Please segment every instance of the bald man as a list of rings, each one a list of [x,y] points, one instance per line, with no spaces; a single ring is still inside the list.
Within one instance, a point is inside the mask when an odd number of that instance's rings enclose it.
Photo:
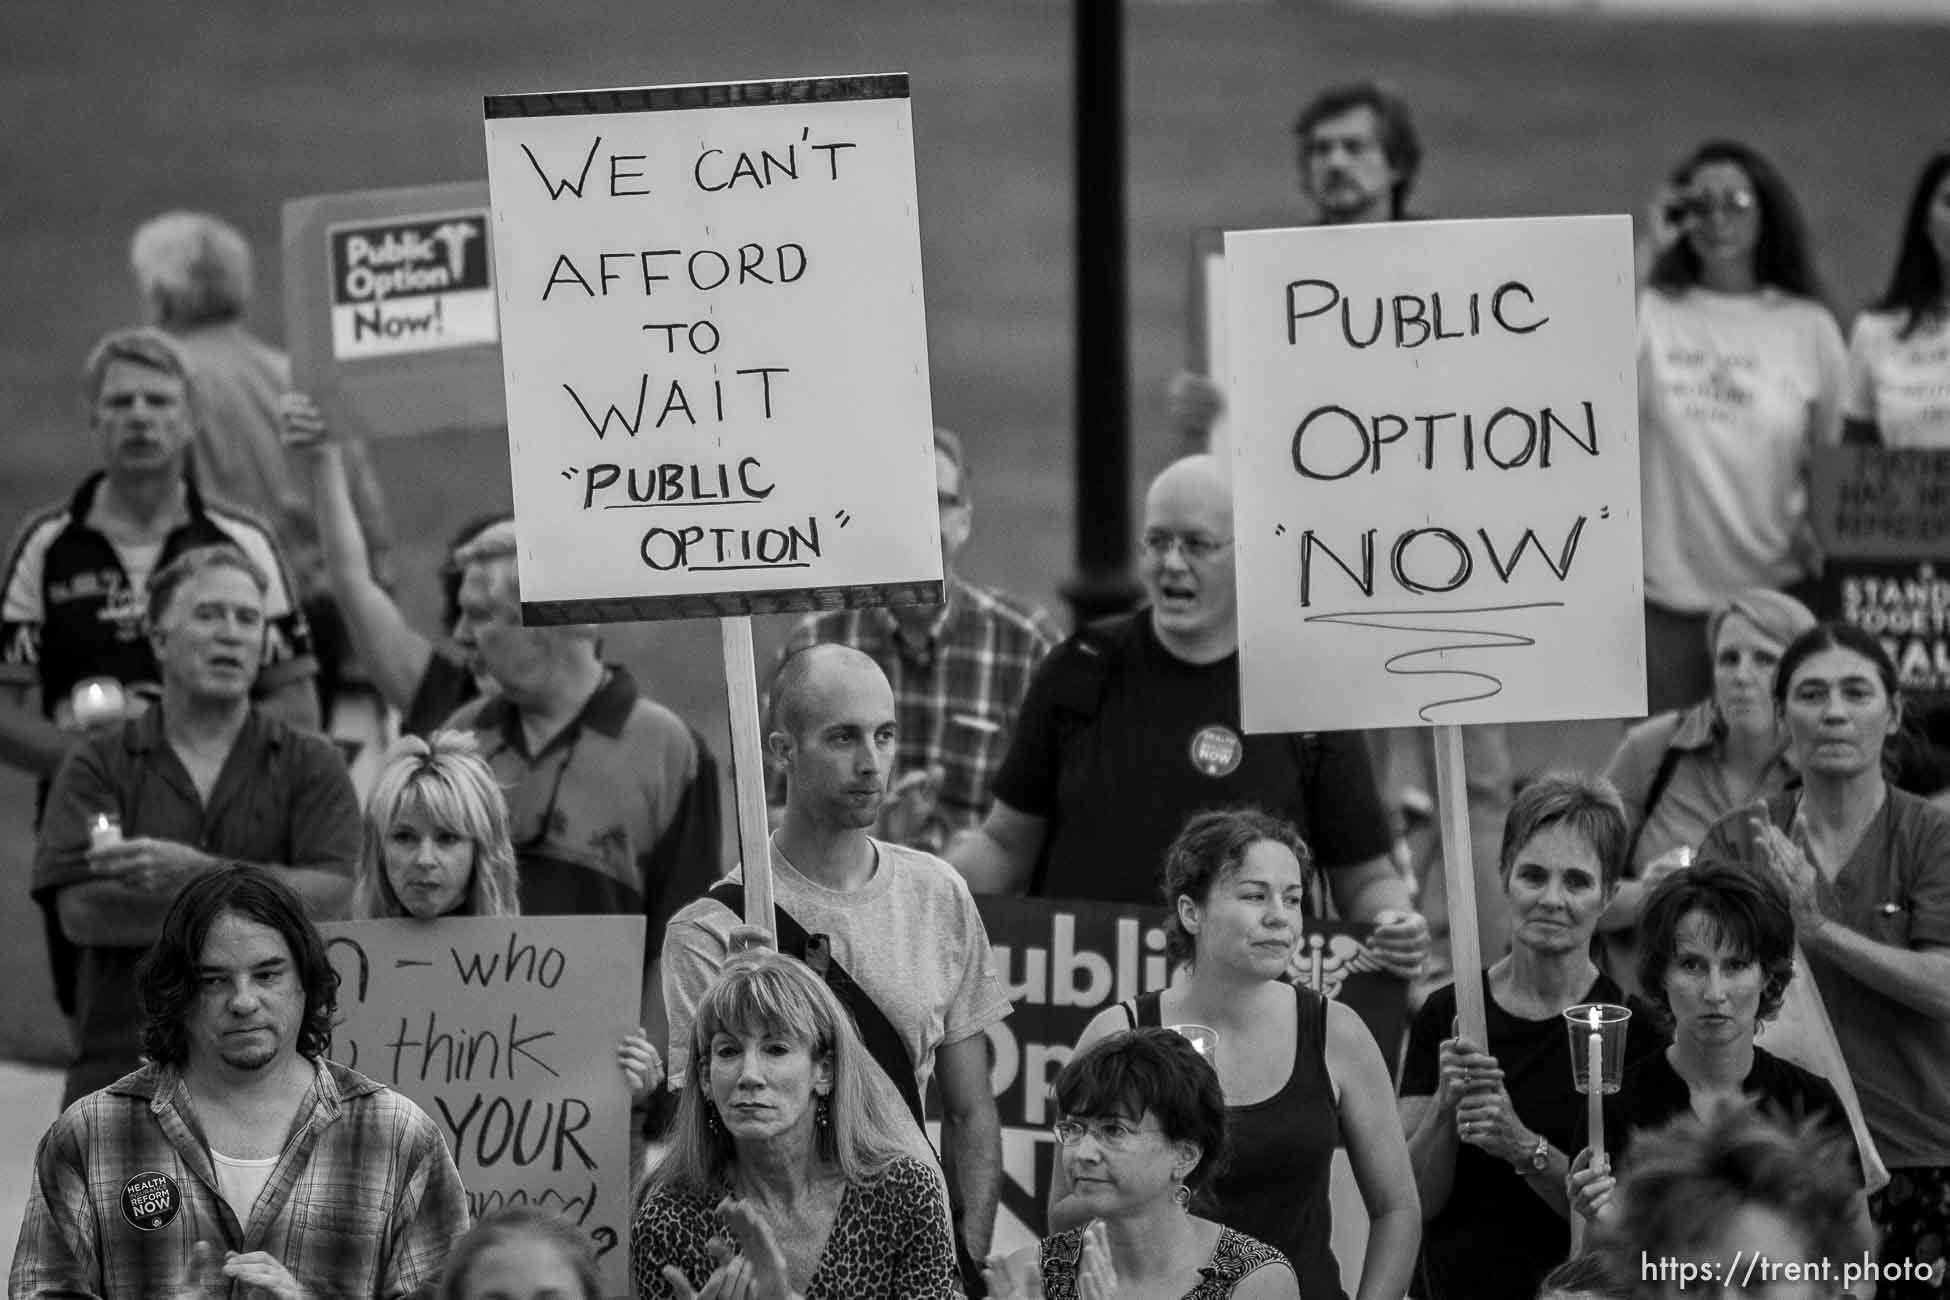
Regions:
[[[962,878],[939,857],[872,837],[898,747],[893,689],[875,660],[854,648],[828,643],[801,650],[786,658],[773,681],[768,756],[786,775],[784,814],[770,845],[779,948],[819,969],[847,1005],[880,1069],[873,1082],[897,1114],[913,1117],[905,1135],[918,1156],[935,1158],[921,1127],[920,1101],[931,1075],[938,1079],[943,1107],[942,1150],[966,1273],[989,1252],[1002,1165],[1000,1127],[989,1077],[986,1030],[1010,1012],[983,923]],[[691,1085],[691,1028],[698,1004],[724,965],[743,912],[743,867],[670,920],[664,943],[663,989],[670,1020],[669,1067],[672,1088]]]
[[[1414,979],[1428,954],[1428,923],[1411,908],[1408,886],[1389,857],[1391,843],[1362,736],[1357,733],[1244,736],[1239,726],[1238,630],[1230,484],[1217,457],[1196,454],[1173,463],[1153,481],[1146,495],[1140,576],[1149,599],[1145,609],[1091,625],[1056,648],[1033,681],[995,787],[997,800],[982,826],[951,844],[947,856],[978,892],[1157,904],[1165,850],[1192,813],[1248,803],[1293,821],[1325,871],[1336,909],[1343,918],[1376,923],[1371,948],[1393,973]]]

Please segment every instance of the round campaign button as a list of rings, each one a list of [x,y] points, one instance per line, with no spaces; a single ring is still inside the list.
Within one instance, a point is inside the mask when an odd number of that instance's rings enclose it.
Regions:
[[[1190,746],[1190,758],[1193,766],[1204,775],[1215,778],[1227,776],[1237,770],[1243,760],[1243,742],[1237,734],[1223,725],[1213,724],[1200,729],[1192,738]]]
[[[143,1231],[153,1231],[166,1227],[176,1219],[181,1207],[181,1194],[177,1183],[167,1175],[156,1171],[144,1171],[129,1179],[123,1189],[122,1206],[125,1217],[132,1226]]]

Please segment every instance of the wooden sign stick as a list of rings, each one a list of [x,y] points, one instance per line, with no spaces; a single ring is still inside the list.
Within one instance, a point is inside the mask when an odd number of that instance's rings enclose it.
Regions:
[[[719,619],[725,664],[737,825],[744,884],[745,925],[764,928],[768,936],[767,945],[776,947],[777,939],[769,848],[769,829],[765,799],[763,745],[750,617],[732,616]]]
[[[1433,730],[1442,858],[1450,926],[1450,954],[1461,1032],[1479,1051],[1487,1052],[1486,1013],[1481,979],[1482,963],[1470,827],[1460,728],[1455,725],[1436,725]]]

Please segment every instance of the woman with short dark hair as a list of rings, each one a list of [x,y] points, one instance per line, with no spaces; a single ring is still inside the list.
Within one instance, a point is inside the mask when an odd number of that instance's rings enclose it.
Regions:
[[[1642,914],[1641,983],[1654,1009],[1673,1027],[1673,1042],[1625,1070],[1619,1092],[1604,1099],[1608,1166],[1595,1167],[1595,1154],[1586,1146],[1573,1163],[1568,1186],[1574,1209],[1586,1218],[1609,1221],[1617,1217],[1612,1170],[1628,1169],[1636,1135],[1686,1113],[1709,1114],[1718,1106],[1755,1104],[1787,1122],[1811,1120],[1851,1143],[1854,1138],[1841,1100],[1828,1081],[1759,1047],[1755,1040],[1763,1023],[1777,1016],[1794,973],[1795,929],[1785,890],[1773,879],[1729,862],[1706,862],[1667,877],[1647,898]],[[1580,1146],[1589,1138],[1580,1125]]]
[[[1172,960],[1189,963],[1186,975],[1169,988],[1110,1007],[1093,1019],[1078,1041],[1079,1051],[1126,1028],[1192,1023],[1210,1027],[1219,1035],[1214,1061],[1234,1136],[1235,1159],[1217,1177],[1202,1212],[1283,1252],[1310,1300],[1342,1297],[1341,1269],[1332,1252],[1329,1182],[1334,1151],[1345,1144],[1370,1219],[1368,1243],[1357,1294],[1364,1300],[1399,1300],[1407,1288],[1421,1219],[1400,1126],[1392,1111],[1388,1068],[1370,1031],[1352,1008],[1285,980],[1301,937],[1311,856],[1292,824],[1253,809],[1203,811],[1189,819],[1165,855],[1166,943]],[[1059,1161],[1050,1192],[1050,1226],[1055,1231],[1085,1224],[1091,1212]]]
[[[586,1231],[560,1215],[524,1204],[499,1209],[479,1219],[453,1249],[444,1266],[437,1300],[604,1300],[593,1241]]]
[[[1218,1076],[1189,1039],[1170,1029],[1149,1027],[1119,1032],[1082,1048],[1060,1071],[1053,1085],[1060,1167],[1086,1225],[1054,1233],[1037,1246],[987,1264],[991,1300],[1114,1300],[1136,1294],[1198,1300],[1297,1300],[1302,1293],[1289,1262],[1276,1248],[1192,1212],[1195,1198],[1224,1166],[1228,1156],[1228,1113]]]
[[[1426,1221],[1417,1284],[1421,1300],[1530,1300],[1544,1276],[1568,1255],[1570,1240],[1564,1181],[1584,1100],[1575,1092],[1564,1010],[1579,1003],[1622,1003],[1626,996],[1591,960],[1591,936],[1616,887],[1630,835],[1616,791],[1600,779],[1556,773],[1533,780],[1514,799],[1504,827],[1500,872],[1512,936],[1510,952],[1473,977],[1481,981],[1488,1042],[1475,1043],[1458,1030],[1456,986],[1447,984],[1430,995],[1412,1022],[1398,1101]],[[1660,1042],[1647,1014],[1636,1014],[1629,1023],[1625,1059],[1635,1060]]]

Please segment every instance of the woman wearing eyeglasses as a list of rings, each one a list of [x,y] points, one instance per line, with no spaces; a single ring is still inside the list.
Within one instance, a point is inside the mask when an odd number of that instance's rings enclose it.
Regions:
[[[1298,1300],[1301,1291],[1292,1267],[1277,1249],[1192,1211],[1193,1201],[1229,1158],[1228,1115],[1218,1076],[1189,1040],[1172,1030],[1149,1027],[1115,1033],[1080,1050],[1060,1071],[1051,1089],[1057,1110],[1058,1168],[1084,1221],[1008,1258],[991,1257],[986,1273],[992,1300],[1124,1300],[1138,1296],[1209,1300]]]
[[[1190,818],[1165,855],[1166,943],[1171,959],[1189,963],[1187,975],[1171,987],[1107,1009],[1085,1028],[1078,1050],[1129,1028],[1190,1023],[1207,1026],[1219,1035],[1215,1063],[1234,1139],[1232,1160],[1213,1177],[1202,1213],[1278,1248],[1290,1262],[1309,1300],[1342,1298],[1341,1270],[1331,1249],[1330,1174],[1335,1149],[1345,1142],[1368,1213],[1371,1227],[1357,1294],[1363,1300],[1399,1300],[1408,1287],[1420,1231],[1420,1210],[1387,1067],[1370,1031],[1352,1009],[1283,980],[1302,932],[1311,856],[1292,825],[1255,809],[1202,812]],[[1052,1186],[1049,1216],[1052,1229],[1080,1227],[1094,1212],[1059,1161]]]
[[[1701,145],[1672,173],[1670,194],[1653,215],[1653,259],[1638,307],[1638,357],[1649,700],[1651,712],[1685,707],[1711,691],[1711,666],[1703,650],[1706,616],[1716,603],[1750,586],[1790,589],[1810,576],[1815,553],[1807,516],[1806,466],[1811,447],[1839,440],[1847,358],[1838,327],[1822,300],[1799,205],[1777,170],[1744,143],[1717,139]]]
[[[352,919],[412,918],[428,924],[445,917],[499,917],[520,915],[514,848],[503,794],[470,731],[435,731],[429,738],[403,737],[388,750],[365,808],[362,851],[352,897]],[[636,1102],[643,1103],[665,1078],[661,1058],[640,1028],[623,1037],[617,1056]]]

